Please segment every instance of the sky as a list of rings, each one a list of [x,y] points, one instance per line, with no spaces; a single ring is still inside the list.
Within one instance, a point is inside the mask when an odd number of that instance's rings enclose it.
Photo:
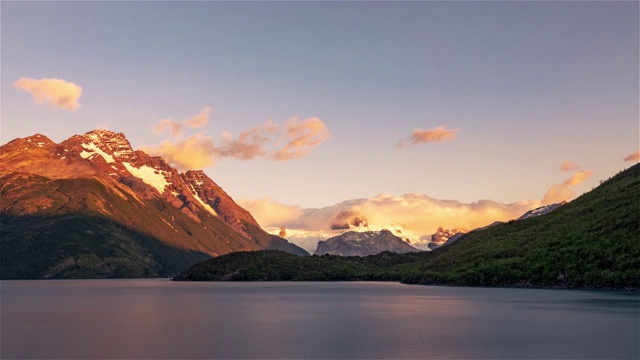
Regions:
[[[132,2],[1,2],[1,143],[40,132],[56,142],[101,127],[125,134],[134,148],[163,156],[179,169],[201,168],[241,204],[287,206],[299,209],[328,207],[352,199],[374,199],[379,195],[402,197],[409,194],[472,205],[487,199],[501,204],[540,203],[580,194],[637,161],[639,144],[639,2],[615,2]]]

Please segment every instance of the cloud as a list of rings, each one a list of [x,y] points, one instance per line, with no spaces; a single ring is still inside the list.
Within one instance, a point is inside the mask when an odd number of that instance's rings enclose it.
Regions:
[[[151,154],[158,155],[162,157],[171,164],[181,171],[195,169],[201,169],[214,164],[218,150],[215,146],[211,137],[207,136],[203,133],[199,133],[177,143],[166,140],[162,141],[160,145],[156,147],[141,147],[142,150]]]
[[[413,245],[426,246],[431,234],[435,233],[439,227],[470,230],[487,225],[496,221],[505,221],[519,217],[524,213],[540,205],[540,201],[527,201],[510,204],[501,204],[491,200],[483,200],[467,204],[454,201],[436,199],[420,194],[408,194],[403,196],[381,195],[370,198],[348,200],[335,205],[318,209],[302,209],[297,206],[289,206],[268,199],[250,200],[240,200],[239,204],[250,212],[262,226],[276,233],[284,226],[292,241],[303,238],[325,238],[336,235],[347,230],[375,230],[388,229],[404,239],[408,238]]]
[[[48,78],[36,79],[24,77],[18,80],[13,84],[14,88],[30,93],[33,97],[33,102],[36,104],[48,103],[49,107],[53,108],[57,108],[70,111],[76,111],[80,106],[78,100],[82,93],[82,87],[71,82],[56,78]]]
[[[561,171],[571,171],[578,170],[580,167],[577,165],[569,161],[564,161],[560,168]]]
[[[235,140],[229,132],[224,132],[223,137],[222,144],[219,148],[219,155],[222,157],[230,157],[242,160],[249,160],[259,156],[263,156],[267,154],[266,146],[269,140],[269,136],[278,130],[278,125],[273,124],[271,121],[267,121],[265,124],[257,126],[251,129],[241,132]]]
[[[303,211],[300,207],[282,204],[267,198],[262,199],[241,199],[237,200],[238,204],[249,211],[262,227],[269,226],[276,226],[279,228],[285,224],[294,222],[303,215]]]
[[[640,162],[640,150],[637,151],[631,154],[623,159],[626,162]]]
[[[171,136],[178,138],[182,138],[184,134],[184,128],[200,128],[207,125],[211,111],[211,106],[205,106],[199,113],[181,121],[175,121],[171,119],[162,119],[156,124],[153,127],[154,132],[158,134],[163,132],[165,129],[169,129]]]
[[[562,183],[553,185],[545,194],[541,202],[542,205],[546,205],[560,202],[565,201],[569,201],[573,199],[575,195],[573,188],[576,186],[581,184],[594,174],[592,171],[579,171],[574,174],[568,179]]]
[[[201,111],[201,112],[183,121],[186,127],[193,128],[200,128],[206,126],[208,122],[211,110],[211,106],[205,106]]]
[[[165,129],[169,129],[171,136],[178,138],[182,138],[184,133],[183,124],[179,122],[176,122],[170,119],[161,119],[157,124],[153,126],[154,132],[158,134],[163,132]]]
[[[183,140],[185,127],[205,124],[210,110],[206,106],[201,113],[189,119],[178,122],[168,119],[164,119],[152,127],[157,134],[169,129],[174,141],[164,140],[159,146],[143,147],[144,151],[160,156],[179,169],[194,169],[213,165],[217,160],[225,158],[233,158],[241,160],[249,160],[259,157],[268,157],[274,160],[281,161],[293,159],[306,155],[314,148],[331,136],[326,126],[320,119],[313,117],[301,121],[295,117],[291,118],[282,125],[275,124],[270,120],[265,123],[244,131],[234,138],[230,132],[223,132],[221,140],[217,143],[209,136],[200,133]]]
[[[414,145],[421,143],[438,142],[443,142],[452,141],[456,139],[456,134],[459,129],[447,130],[445,126],[440,126],[434,129],[426,129],[428,130],[417,129],[408,137],[402,140],[398,143],[398,147]]]
[[[307,155],[310,151],[321,143],[330,138],[331,134],[325,124],[318,117],[313,117],[300,121],[296,116],[284,123],[284,132],[280,140],[286,142],[284,146],[277,150],[272,155],[273,160],[282,161],[298,158]]]

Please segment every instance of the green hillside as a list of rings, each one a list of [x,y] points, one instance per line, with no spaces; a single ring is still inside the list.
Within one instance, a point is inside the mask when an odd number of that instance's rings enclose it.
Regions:
[[[428,253],[395,254],[385,253],[362,258],[358,257],[317,256],[298,258],[279,252],[240,253],[231,254],[197,264],[179,276],[177,280],[389,280],[409,283],[499,286],[552,286],[574,288],[640,288],[640,165],[635,165],[603,183],[595,189],[547,215],[508,223],[465,235],[455,243]]]
[[[213,217],[208,217],[207,229],[194,222],[179,210],[160,200],[139,201],[127,192],[118,193],[95,179],[63,179],[51,180],[40,176],[24,174],[14,174],[0,178],[0,209],[11,209],[0,211],[0,279],[76,278],[168,277],[177,274],[196,262],[209,258],[211,252],[227,252],[230,245],[225,243],[225,239],[239,239],[237,243],[241,245],[239,235]],[[170,225],[168,219],[176,225]]]

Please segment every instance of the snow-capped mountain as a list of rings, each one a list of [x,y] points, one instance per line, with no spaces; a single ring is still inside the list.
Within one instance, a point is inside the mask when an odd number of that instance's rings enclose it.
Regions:
[[[561,206],[566,204],[566,201],[561,201],[563,202],[543,206],[533,209],[527,212],[517,219],[518,220],[522,220],[542,215],[546,214],[560,207]]]
[[[327,254],[331,255],[350,256],[363,256],[374,255],[384,251],[389,251],[398,253],[415,252],[420,251],[407,243],[387,230],[369,231],[363,232],[349,231],[337,236],[319,242],[314,255],[323,255]]]
[[[6,240],[4,234],[11,234],[21,224],[29,223],[31,227],[22,229],[33,239],[23,251],[41,252],[35,243],[45,241],[51,248],[72,240],[73,236],[88,237],[81,234],[74,234],[74,226],[82,227],[89,223],[95,224],[95,230],[88,226],[84,231],[88,234],[94,234],[108,227],[113,234],[111,239],[105,230],[103,240],[140,255],[140,269],[134,270],[135,276],[163,276],[182,269],[172,265],[170,256],[160,264],[156,264],[160,258],[174,250],[181,254],[174,254],[180,264],[235,251],[278,249],[302,255],[305,251],[281,238],[270,235],[262,230],[250,213],[235,203],[232,198],[202,171],[189,171],[180,173],[163,159],[132,148],[124,134],[103,130],[95,130],[82,135],[76,135],[58,144],[40,134],[14,140],[0,147],[0,213],[4,219],[14,219],[11,223],[3,221],[3,241],[15,241],[21,247],[20,238]],[[70,269],[80,268],[79,259],[91,252],[94,246],[104,246],[100,242],[82,247],[85,255],[74,252],[63,258],[51,260],[54,272],[29,275],[33,277],[65,277]],[[98,256],[100,269],[95,277],[116,276],[117,267]],[[54,231],[42,224],[62,216],[69,225],[68,234],[62,229]],[[46,236],[57,239],[58,243],[50,243]],[[159,250],[167,245],[171,251]],[[145,263],[154,264],[145,270]]]

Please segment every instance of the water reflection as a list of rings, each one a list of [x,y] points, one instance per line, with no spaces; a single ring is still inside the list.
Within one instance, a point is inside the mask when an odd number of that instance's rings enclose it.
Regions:
[[[161,280],[92,280],[88,281],[2,281],[2,358],[157,358],[172,359],[195,358],[557,358],[639,358],[639,295],[575,291],[408,286],[394,283],[184,283]]]

